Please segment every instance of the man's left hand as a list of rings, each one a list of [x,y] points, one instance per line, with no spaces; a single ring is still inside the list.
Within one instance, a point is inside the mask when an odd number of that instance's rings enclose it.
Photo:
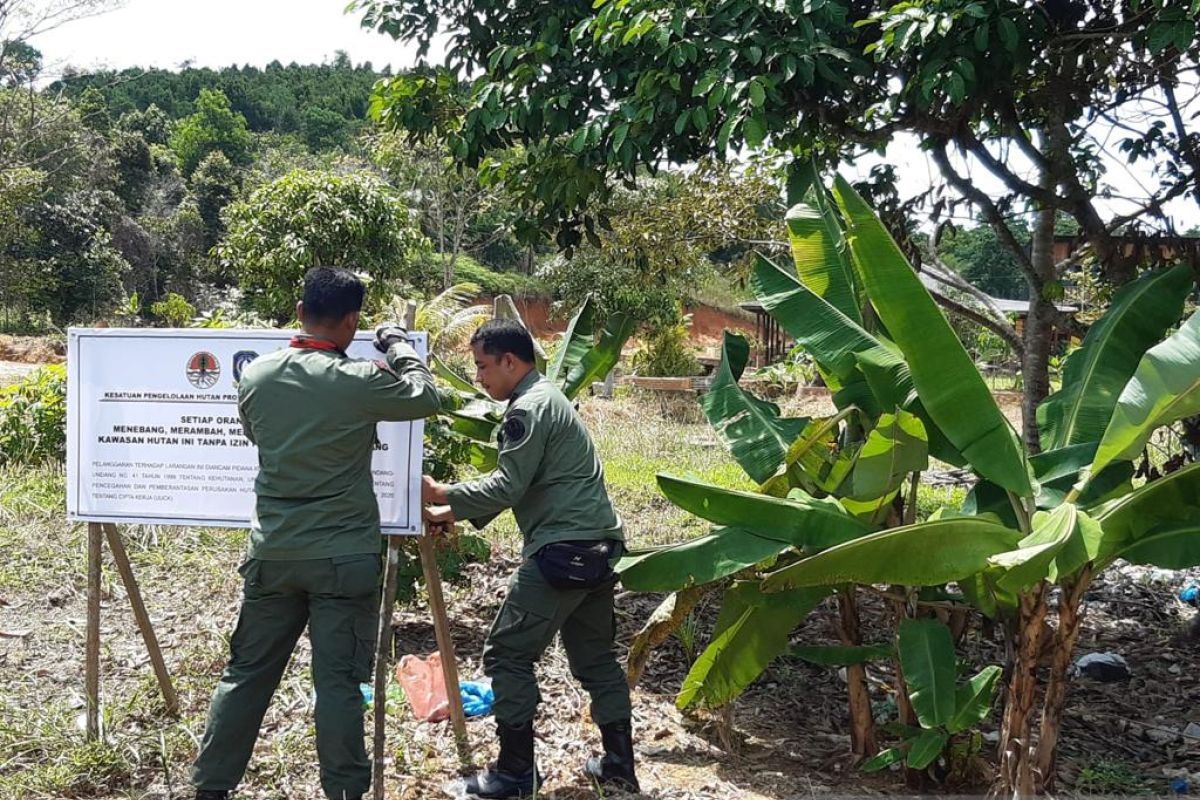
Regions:
[[[447,505],[440,506],[428,506],[423,509],[423,516],[426,523],[432,526],[434,525],[445,526],[452,525],[456,520],[451,507]]]

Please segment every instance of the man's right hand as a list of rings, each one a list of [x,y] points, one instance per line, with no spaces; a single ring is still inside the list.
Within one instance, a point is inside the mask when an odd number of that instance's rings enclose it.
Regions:
[[[407,330],[397,322],[386,322],[376,328],[374,345],[376,349],[382,353],[386,353],[391,346],[397,343],[409,341]]]
[[[428,475],[423,475],[422,480],[422,503],[427,505],[432,504],[445,504],[447,501],[447,493],[448,485],[437,481]]]

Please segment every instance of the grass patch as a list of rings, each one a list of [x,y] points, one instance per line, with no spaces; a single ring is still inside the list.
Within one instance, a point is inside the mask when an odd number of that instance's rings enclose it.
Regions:
[[[1106,796],[1153,795],[1157,794],[1153,782],[1127,764],[1114,760],[1101,758],[1093,761],[1081,769],[1074,786],[1075,791],[1084,794]]]

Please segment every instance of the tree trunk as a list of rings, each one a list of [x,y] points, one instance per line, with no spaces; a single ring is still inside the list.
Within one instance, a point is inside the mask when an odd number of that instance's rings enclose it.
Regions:
[[[1036,591],[1021,595],[1017,633],[1017,651],[1012,670],[1004,712],[999,747],[1000,768],[997,779],[996,794],[1026,796],[1034,794],[1031,737],[1031,724],[1037,692],[1036,671],[1046,610],[1046,587],[1043,582]]]
[[[848,688],[852,754],[859,760],[875,755],[878,751],[865,667],[861,664],[846,667]],[[861,644],[860,625],[854,589],[839,592],[838,599],[840,623],[838,632],[844,646],[857,646]]]
[[[1049,362],[1057,308],[1045,295],[1047,289],[1055,280],[1055,265],[1053,259],[1053,242],[1055,209],[1048,208],[1039,210],[1032,235],[1030,259],[1035,275],[1027,276],[1030,292],[1028,313],[1025,320],[1024,341],[1024,356],[1022,366],[1024,390],[1022,412],[1024,442],[1031,453],[1040,452],[1040,439],[1036,421],[1036,407],[1050,393]],[[1048,178],[1045,182],[1053,184]]]
[[[1034,760],[1039,792],[1052,792],[1055,787],[1055,765],[1059,733],[1069,685],[1069,672],[1074,646],[1079,634],[1081,619],[1080,607],[1083,595],[1091,583],[1092,571],[1090,566],[1085,568],[1075,580],[1064,587],[1060,600],[1058,626],[1056,631],[1049,678],[1043,703],[1037,748]]]

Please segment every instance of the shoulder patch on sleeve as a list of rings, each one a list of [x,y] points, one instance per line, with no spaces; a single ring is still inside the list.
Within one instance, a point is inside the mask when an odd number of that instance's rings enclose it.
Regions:
[[[514,414],[507,417],[502,428],[503,438],[503,442],[505,446],[511,446],[519,444],[525,437],[527,433],[527,429],[525,424],[520,417]]]
[[[523,417],[528,415],[526,409],[520,408],[512,408],[506,412],[506,417]]]
[[[401,380],[399,375],[385,360],[379,359],[374,361],[374,364],[381,370],[397,380]]]

